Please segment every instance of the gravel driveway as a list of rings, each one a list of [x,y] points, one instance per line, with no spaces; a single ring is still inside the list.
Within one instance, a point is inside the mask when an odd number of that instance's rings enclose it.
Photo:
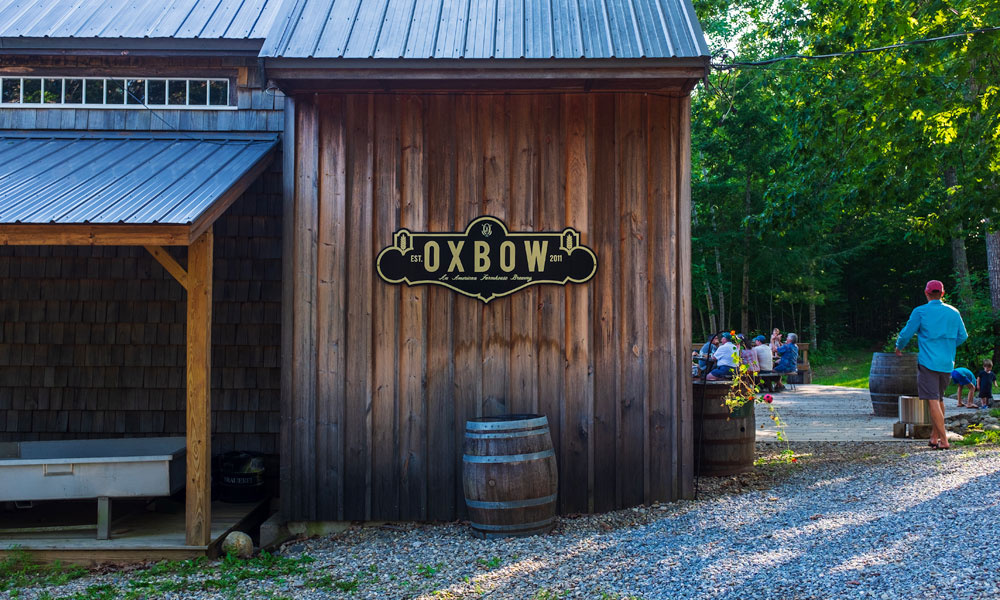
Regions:
[[[401,524],[354,528],[335,536],[287,543],[279,552],[288,559],[302,561],[305,573],[244,581],[226,592],[167,591],[139,597],[194,598],[477,598],[712,599],[943,598],[1000,598],[1000,568],[995,558],[1000,516],[1000,448],[934,451],[916,443],[820,443],[795,445],[798,462],[765,465],[749,475],[699,480],[700,500],[562,520],[553,535],[502,541],[476,541],[462,524],[427,525]],[[139,571],[110,571],[73,581],[58,588],[23,590],[21,598],[72,596],[91,588],[90,597],[123,597]],[[758,454],[774,456],[775,446],[760,445]]]

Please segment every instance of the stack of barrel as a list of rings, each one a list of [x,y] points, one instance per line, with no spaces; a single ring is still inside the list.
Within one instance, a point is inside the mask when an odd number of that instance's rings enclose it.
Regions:
[[[869,387],[874,416],[895,417],[899,416],[899,396],[917,396],[917,355],[912,353],[905,353],[899,356],[894,353],[873,353],[869,381]]]

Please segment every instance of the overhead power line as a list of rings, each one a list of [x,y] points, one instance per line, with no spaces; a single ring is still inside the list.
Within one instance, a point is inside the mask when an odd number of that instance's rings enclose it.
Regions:
[[[791,54],[758,61],[715,63],[711,65],[715,70],[726,70],[741,67],[765,66],[780,62],[792,60],[817,60],[866,54],[930,43],[957,38],[968,37],[973,35],[1000,31],[1000,26],[994,26],[963,32],[959,32],[931,38],[925,38],[906,41],[891,45],[818,55]]]

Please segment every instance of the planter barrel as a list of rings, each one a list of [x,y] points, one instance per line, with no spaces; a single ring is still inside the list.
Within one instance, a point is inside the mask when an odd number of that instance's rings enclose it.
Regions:
[[[894,417],[899,416],[899,396],[917,396],[917,355],[913,353],[905,353],[898,357],[895,353],[873,353],[869,381],[869,387],[871,399],[875,416]]]
[[[695,474],[706,476],[727,476],[752,470],[755,454],[755,417],[754,402],[748,402],[732,413],[724,403],[724,399],[731,387],[731,381],[709,381],[703,383],[699,380],[693,383],[694,412]]]
[[[506,415],[473,419],[466,422],[463,461],[463,485],[473,534],[481,538],[492,538],[533,535],[549,532],[554,525],[558,484],[557,464],[546,416],[527,414],[523,415]]]

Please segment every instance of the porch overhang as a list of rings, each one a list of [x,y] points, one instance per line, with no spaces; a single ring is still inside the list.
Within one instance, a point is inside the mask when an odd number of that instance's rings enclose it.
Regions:
[[[187,290],[186,351],[186,491],[185,538],[187,547],[206,547],[211,539],[210,455],[211,449],[211,339],[213,272],[213,224],[266,168],[276,153],[278,136],[169,133],[155,134],[30,131],[0,133],[0,243],[12,245],[142,245]],[[168,246],[188,246],[186,268],[163,247]]]

